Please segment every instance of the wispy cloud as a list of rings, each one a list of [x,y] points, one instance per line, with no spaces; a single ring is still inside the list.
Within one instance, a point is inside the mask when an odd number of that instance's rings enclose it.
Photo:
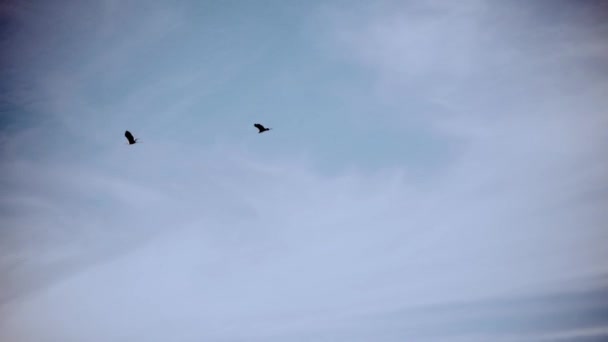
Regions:
[[[272,9],[181,3],[175,6],[105,1],[99,7],[75,3],[53,6],[36,3],[11,7],[4,15],[20,25],[1,44],[14,50],[4,56],[2,74],[17,75],[3,86],[8,106],[2,132],[0,248],[0,339],[25,341],[45,339],[104,340],[302,340],[395,341],[410,338],[425,341],[525,340],[605,335],[603,288],[597,292],[590,279],[606,273],[607,163],[606,82],[602,79],[605,25],[583,21],[596,13],[567,2],[553,8],[514,3],[377,2],[373,4],[296,6],[275,3]],[[259,136],[250,124],[262,117],[277,129]],[[128,147],[122,137],[127,128],[144,143]],[[583,320],[574,322],[567,309],[583,314]],[[575,14],[572,20],[559,15],[565,8]]]

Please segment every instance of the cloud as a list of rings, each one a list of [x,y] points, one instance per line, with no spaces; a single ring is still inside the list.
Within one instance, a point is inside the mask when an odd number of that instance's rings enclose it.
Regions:
[[[315,27],[302,26],[301,35],[312,35],[319,70],[344,65],[372,76],[347,78],[335,83],[315,72],[304,75],[320,84],[340,84],[340,100],[351,98],[353,107],[386,109],[374,118],[378,136],[390,131],[408,135],[413,121],[443,157],[429,156],[422,176],[401,159],[410,138],[394,141],[397,152],[383,154],[395,163],[345,167],[328,176],[314,142],[299,138],[295,144],[281,128],[262,136],[248,131],[233,140],[234,123],[249,120],[250,102],[214,112],[205,105],[239,101],[242,90],[260,82],[247,83],[246,71],[260,76],[273,68],[257,65],[279,44],[268,38],[262,48],[246,40],[240,49],[238,35],[248,38],[271,33],[272,23],[256,31],[252,23],[231,27],[217,39],[195,16],[207,11],[191,5],[144,7],[140,2],[125,8],[115,2],[104,2],[99,14],[92,6],[75,7],[66,15],[56,7],[46,22],[25,21],[27,29],[2,44],[30,51],[27,63],[14,59],[2,69],[19,70],[20,81],[8,85],[13,90],[27,84],[29,64],[46,71],[34,77],[34,90],[4,94],[12,102],[11,120],[21,123],[3,131],[1,222],[0,339],[25,341],[43,338],[67,340],[271,340],[401,340],[412,334],[429,340],[490,339],[515,340],[522,323],[516,316],[524,312],[532,327],[544,327],[543,315],[554,310],[556,315],[581,303],[540,298],[550,291],[569,299],[566,280],[583,279],[575,288],[592,292],[589,279],[606,273],[606,173],[606,84],[581,64],[603,53],[602,26],[586,26],[577,22],[539,23],[531,7],[511,5],[382,2],[334,10],[321,6]],[[384,151],[363,152],[367,144],[357,141],[368,115],[326,112],[328,122],[358,121],[340,131],[319,130],[327,149],[358,154],[365,161]],[[522,332],[522,340],[553,334],[568,335],[605,327],[605,321],[585,301],[581,312],[589,316],[584,323]],[[300,79],[279,68],[264,81],[270,94],[289,94],[288,88],[271,89]],[[46,31],[71,43],[53,47],[18,42],[22,37],[39,37]],[[122,134],[128,128],[144,141],[141,145],[125,146]],[[29,49],[49,51],[52,63]],[[74,45],[78,56],[60,63]],[[283,107],[274,119],[288,124]],[[563,44],[577,44],[572,52],[561,52]],[[507,319],[504,329],[486,326]],[[422,154],[433,154],[422,144],[415,149]],[[371,78],[373,91],[360,96]],[[194,49],[196,43],[223,49]],[[205,67],[191,60],[207,56]],[[433,333],[444,328],[451,333],[441,337]],[[21,115],[32,115],[32,120],[14,120]],[[307,132],[316,124],[301,122]],[[536,298],[517,301],[525,293]],[[281,148],[299,151],[289,156]],[[535,312],[535,299],[543,314]],[[230,15],[225,22],[239,22]]]

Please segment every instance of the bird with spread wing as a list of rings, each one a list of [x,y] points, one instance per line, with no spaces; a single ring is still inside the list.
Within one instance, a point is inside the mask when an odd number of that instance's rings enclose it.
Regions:
[[[130,145],[134,144],[138,142],[138,139],[134,138],[134,136],[128,130],[124,132],[126,133],[124,134],[128,141],[129,145]]]
[[[253,126],[257,128],[260,131],[257,133],[262,133],[266,131],[273,129],[271,128],[267,128],[262,125],[263,124],[255,123]]]

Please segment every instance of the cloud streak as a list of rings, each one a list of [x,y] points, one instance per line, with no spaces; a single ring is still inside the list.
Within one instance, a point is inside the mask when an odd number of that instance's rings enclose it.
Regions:
[[[89,340],[270,341],[274,340],[423,341],[515,341],[605,337],[605,285],[606,263],[607,147],[606,83],[602,80],[606,25],[585,23],[593,11],[567,2],[553,8],[546,5],[422,2],[383,2],[340,7],[340,3],[299,6],[276,3],[269,9],[184,3],[175,6],[105,1],[98,7],[70,2],[51,8],[39,3],[3,7],[2,15],[17,23],[1,43],[14,51],[3,56],[2,75],[17,75],[1,87],[8,107],[3,112],[0,213],[0,340]],[[145,143],[126,147],[121,133],[128,128]],[[250,124],[261,119],[276,130],[260,136]],[[575,11],[574,19],[564,18],[561,11]],[[275,29],[291,17],[283,32]],[[42,22],[36,13],[49,13]]]

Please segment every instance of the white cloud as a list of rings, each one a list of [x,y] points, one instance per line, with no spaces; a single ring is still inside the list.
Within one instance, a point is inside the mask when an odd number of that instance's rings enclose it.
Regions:
[[[364,172],[355,169],[332,177],[324,175],[303,158],[272,158],[252,148],[262,136],[232,144],[217,142],[212,148],[159,137],[147,139],[167,125],[149,123],[175,116],[195,101],[201,89],[191,90],[204,74],[165,71],[159,75],[173,75],[165,82],[133,86],[134,92],[102,109],[91,104],[89,94],[77,85],[90,83],[101,70],[108,70],[104,83],[114,84],[132,51],[131,40],[151,44],[145,28],[165,17],[165,28],[182,18],[171,13],[146,16],[141,30],[125,34],[118,46],[70,76],[54,74],[42,79],[51,101],[47,111],[63,120],[72,134],[79,127],[106,129],[84,139],[87,147],[104,142],[110,130],[120,139],[125,122],[143,120],[141,145],[106,144],[93,155],[77,160],[70,153],[60,154],[64,160],[28,160],[17,153],[2,163],[3,178],[14,186],[0,200],[11,216],[3,214],[1,272],[10,276],[0,279],[0,339],[26,341],[41,339],[81,340],[253,340],[288,336],[290,341],[320,335],[354,339],[359,327],[372,335],[388,324],[385,341],[400,339],[405,321],[417,322],[415,312],[392,323],[353,319],[429,305],[530,291],[560,290],[562,280],[606,273],[605,223],[607,159],[602,154],[606,147],[605,85],[597,81],[575,93],[570,91],[586,79],[546,72],[578,67],[569,54],[553,56],[549,67],[527,74],[543,63],[542,56],[559,42],[533,47],[528,41],[502,40],[532,27],[523,19],[519,28],[512,26],[513,12],[506,11],[495,29],[485,29],[497,8],[471,1],[465,8],[434,1],[430,6],[382,5],[369,12],[329,13],[335,35],[328,37],[351,63],[361,63],[377,73],[377,93],[369,95],[370,104],[387,102],[404,112],[411,95],[401,91],[408,88],[437,111],[416,114],[422,122],[461,145],[450,161],[420,182],[405,167]],[[603,49],[590,38],[582,43],[592,56]],[[120,34],[105,23],[98,35],[108,37]],[[382,117],[397,127],[404,122],[398,117]],[[551,85],[547,89],[526,93],[538,85]],[[157,98],[170,94],[177,104]],[[433,327],[433,320],[427,318],[421,325]],[[226,67],[226,81],[234,67]]]

